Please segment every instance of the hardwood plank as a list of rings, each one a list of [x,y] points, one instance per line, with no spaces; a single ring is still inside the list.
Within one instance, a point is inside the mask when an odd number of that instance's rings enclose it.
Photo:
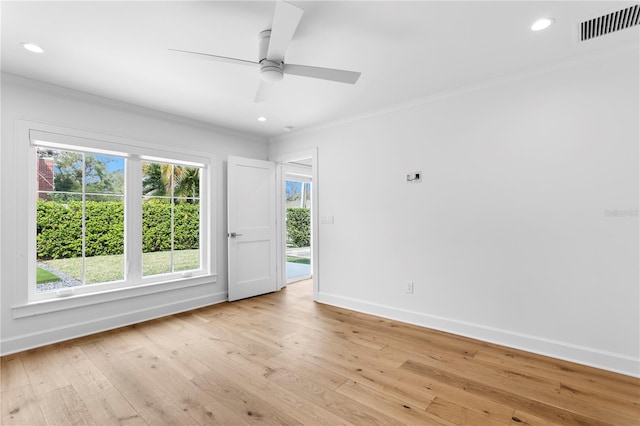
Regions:
[[[71,384],[68,378],[59,367],[55,360],[54,354],[62,344],[57,344],[24,352],[19,354],[31,385],[36,395],[41,395],[70,386]]]
[[[313,302],[311,281],[293,284],[280,292],[235,302],[219,304],[9,356],[0,359],[2,411],[0,419],[3,425],[106,424],[157,425],[262,424],[357,425],[361,424],[460,425],[598,425],[636,426],[640,425],[640,379],[622,375]]]
[[[406,400],[402,400],[382,392],[376,391],[362,384],[355,381],[348,381],[335,391],[373,409],[378,409],[383,408],[384,412],[401,422],[408,425],[420,424],[431,425],[451,425],[453,424],[443,419],[439,419],[427,412],[416,407],[411,407],[411,402]]]
[[[242,333],[239,333],[231,327],[221,323],[209,323],[199,327],[221,340],[233,341],[235,345],[240,347],[259,357],[268,359],[269,358],[278,355],[280,351],[265,344]]]
[[[140,371],[121,355],[111,353],[109,348],[101,342],[96,342],[86,345],[82,345],[82,349],[114,386],[145,421],[151,425],[170,424],[193,424],[193,419],[181,410],[175,410],[174,402],[164,390],[158,388],[153,381],[148,379],[148,372]]]
[[[111,425],[113,424],[131,426],[142,426],[149,425],[126,400],[117,389],[112,388],[87,396],[83,396],[82,399],[92,416],[98,424],[105,425]]]
[[[498,348],[492,351],[481,350],[474,356],[474,360],[481,362],[490,363],[524,373],[535,375],[541,375],[555,378],[562,383],[570,387],[597,394],[599,398],[606,398],[611,395],[615,395],[614,400],[626,404],[632,404],[640,410],[640,389],[636,380],[623,375],[587,367],[573,363],[561,361],[539,355],[506,348]]]
[[[558,423],[552,422],[548,419],[544,419],[540,417],[533,414],[520,411],[516,410],[513,414],[511,421],[510,426],[557,426],[563,423]]]
[[[324,408],[308,401],[294,392],[271,381],[270,376],[278,370],[263,366],[260,372],[256,370],[256,364],[245,355],[239,352],[233,352],[226,355],[212,366],[212,371],[204,375],[203,380],[222,380],[242,386],[242,389],[261,399],[282,415],[290,416],[303,424],[324,425],[345,425],[350,424]]]
[[[412,406],[425,409],[434,396],[421,380],[415,378],[408,374],[399,375],[396,367],[382,368],[383,364],[377,363],[375,359],[362,352],[351,353],[348,349],[344,349],[337,345],[318,346],[310,342],[289,349],[290,353],[307,362],[365,385],[373,389],[383,391],[400,399],[410,401]]]
[[[206,310],[196,310],[194,311],[180,313],[175,315],[175,317],[181,320],[189,323],[196,326],[207,323],[211,321],[198,313],[202,312],[206,312]]]
[[[355,425],[390,425],[403,424],[391,416],[361,404],[349,398],[342,397],[335,392],[331,391],[284,368],[274,371],[268,378],[286,388],[291,390],[317,405],[322,407],[336,415]]]
[[[394,374],[386,374],[377,370],[364,368],[351,369],[331,360],[315,357],[310,362],[315,363],[322,368],[327,368],[328,370],[342,374],[351,380],[361,384],[371,389],[404,401],[413,408],[425,410],[435,396],[427,386],[421,380],[407,381],[400,379]]]
[[[158,357],[175,369],[186,379],[189,380],[208,371],[208,367],[183,349],[180,343],[186,341],[185,333],[166,327],[166,322],[159,325],[153,325],[139,329],[139,336],[140,348],[129,352],[132,353],[137,352],[144,348],[149,349]]]
[[[53,363],[57,365],[63,375],[66,377],[77,393],[85,397],[111,389],[112,385],[92,361],[90,361],[80,347],[70,344],[66,345],[62,344],[50,356]]]
[[[561,405],[569,411],[580,412],[591,418],[613,423],[622,424],[630,422],[633,416],[624,413],[624,408],[631,408],[610,399],[590,399],[586,392],[579,396],[577,390],[564,386],[559,382],[549,377],[541,375],[534,375],[510,369],[504,369],[488,364],[476,362],[463,358],[450,360],[445,364],[440,360],[431,357],[427,358],[422,357],[419,363],[460,377],[464,377],[471,382],[480,383],[503,391],[507,393],[516,393],[526,398],[551,406]],[[414,362],[416,357],[412,357],[409,362]],[[571,389],[570,393],[565,389]]]
[[[220,422],[231,423],[240,421],[237,415],[229,410],[217,401],[210,400],[209,396],[190,380],[185,380],[180,372],[175,369],[167,362],[155,355],[152,348],[144,348],[137,351],[126,354],[126,359],[138,374],[138,379],[150,384],[156,391],[164,393],[164,403],[163,408],[171,412],[179,412],[187,415],[192,419],[189,423],[209,424],[215,420]]]
[[[37,398],[31,386],[27,385],[20,387],[14,387],[0,394],[2,414],[0,418],[0,424],[7,426],[43,425],[47,424],[43,415]]]
[[[260,396],[247,391],[241,386],[223,377],[210,373],[208,373],[192,380],[195,385],[214,399],[222,403],[225,407],[229,407],[233,412],[242,415],[243,421],[249,424],[297,425],[303,424],[292,417],[281,412],[271,405],[262,400]]]
[[[114,354],[123,354],[141,348],[140,334],[135,324],[131,326],[125,327],[115,330],[109,331],[96,337],[100,336],[104,337],[103,341],[108,343],[109,346]],[[95,340],[90,340],[78,342],[78,344],[83,344],[90,343]]]
[[[472,356],[480,349],[486,347],[487,343],[452,335],[446,335],[434,330],[429,330],[429,333],[425,333],[423,328],[412,325],[345,310],[334,307],[327,307],[322,314],[323,318],[330,318],[348,326],[349,331],[357,333],[363,336],[371,335],[377,343],[384,346],[391,345],[400,345],[412,351],[419,352],[427,351],[434,349],[440,352],[449,352],[458,356]]]
[[[93,425],[97,424],[80,396],[72,386],[66,386],[38,396],[38,401],[47,425],[48,424],[57,425]]]
[[[482,411],[474,410],[456,403],[452,401],[437,397],[429,406],[426,411],[440,418],[448,421],[456,425],[473,425],[480,426],[484,425],[488,426],[497,425],[510,425],[512,418],[512,410],[505,407],[498,413],[493,413],[486,410]]]
[[[21,387],[29,384],[29,379],[24,368],[21,358],[18,354],[15,354],[4,357],[0,359],[0,379],[1,391],[3,392]]]
[[[512,392],[508,392],[498,388],[474,381],[462,376],[457,375],[422,364],[412,361],[408,361],[400,368],[404,368],[426,377],[437,377],[437,380],[456,386],[468,392],[482,395],[507,406],[511,406],[526,412],[537,413],[543,417],[552,421],[560,420],[571,425],[582,425],[586,424],[594,426],[598,426],[613,425],[610,422],[596,419],[583,414],[574,412],[532,399],[524,397]],[[622,424],[629,424],[626,420]]]
[[[380,342],[378,336],[374,335],[366,334],[361,335],[359,330],[352,327],[347,323],[341,320],[336,320],[316,314],[313,322],[305,321],[301,323],[299,318],[305,311],[299,311],[298,308],[288,308],[289,312],[298,310],[298,314],[284,313],[279,312],[278,308],[274,308],[261,306],[253,306],[253,309],[257,309],[264,313],[264,317],[280,322],[284,316],[293,323],[297,325],[295,327],[300,333],[309,334],[321,334],[327,337],[333,337],[339,340],[345,341],[374,349],[379,349],[385,346],[385,342]],[[331,332],[327,333],[328,329]]]
[[[332,371],[309,362],[294,355],[285,352],[269,360],[274,369],[287,367],[297,372],[304,377],[313,381],[324,387],[332,390],[336,389],[348,381],[348,378],[340,374],[335,373]]]
[[[338,417],[318,406],[312,404],[287,389],[270,382],[267,378],[272,372],[283,364],[257,357],[244,349],[233,345],[223,340],[201,340],[185,343],[191,352],[205,362],[212,371],[192,381],[202,386],[204,382],[219,383],[222,379],[225,383],[242,384],[242,389],[254,396],[259,395],[262,400],[269,404],[267,418],[275,417],[279,418],[283,415],[289,416],[304,424],[324,424],[328,425],[347,424]],[[260,412],[263,418],[265,407],[259,410],[255,408],[246,410],[253,413]],[[213,388],[206,387],[210,392]],[[271,364],[273,368],[269,366],[264,364]]]

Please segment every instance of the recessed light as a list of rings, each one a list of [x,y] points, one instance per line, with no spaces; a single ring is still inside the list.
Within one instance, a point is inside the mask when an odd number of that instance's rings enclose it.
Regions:
[[[21,45],[27,50],[34,53],[43,53],[44,51],[44,49],[37,45],[33,43],[26,42]]]
[[[553,19],[549,18],[541,18],[533,23],[530,28],[533,31],[539,31],[548,28],[554,21]]]
[[[263,122],[267,121],[267,118],[263,116],[259,116],[257,120],[261,122]]]

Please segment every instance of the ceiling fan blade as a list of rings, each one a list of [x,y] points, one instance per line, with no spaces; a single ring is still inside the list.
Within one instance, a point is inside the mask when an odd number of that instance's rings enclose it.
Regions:
[[[303,10],[289,3],[282,1],[277,1],[275,8],[269,44],[267,51],[267,60],[278,62],[282,62],[287,49],[291,41],[303,14]]]
[[[258,65],[258,62],[240,59],[221,56],[209,54],[198,52],[189,51],[177,49],[168,49],[169,51],[184,54],[200,57],[200,58],[213,60],[219,62],[223,62],[243,65],[252,66]]]
[[[254,101],[256,103],[267,101],[271,96],[273,89],[274,83],[267,82],[263,80],[261,80],[258,88],[256,94]]]
[[[327,80],[349,84],[355,84],[362,73],[358,72],[326,68],[307,66],[303,65],[285,64],[284,67],[284,73],[289,74],[313,78]]]

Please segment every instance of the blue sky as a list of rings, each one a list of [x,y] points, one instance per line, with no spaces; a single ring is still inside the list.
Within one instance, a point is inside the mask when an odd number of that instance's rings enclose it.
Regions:
[[[120,171],[124,171],[124,158],[111,156],[100,154],[94,154],[97,159],[103,162],[107,167],[108,172],[113,172],[118,170]]]

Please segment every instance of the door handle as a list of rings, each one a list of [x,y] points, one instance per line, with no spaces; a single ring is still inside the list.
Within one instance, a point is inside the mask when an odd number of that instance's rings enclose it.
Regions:
[[[228,232],[228,237],[233,238],[235,238],[239,236],[241,236],[244,234],[239,234],[235,232],[230,232],[229,234]]]

